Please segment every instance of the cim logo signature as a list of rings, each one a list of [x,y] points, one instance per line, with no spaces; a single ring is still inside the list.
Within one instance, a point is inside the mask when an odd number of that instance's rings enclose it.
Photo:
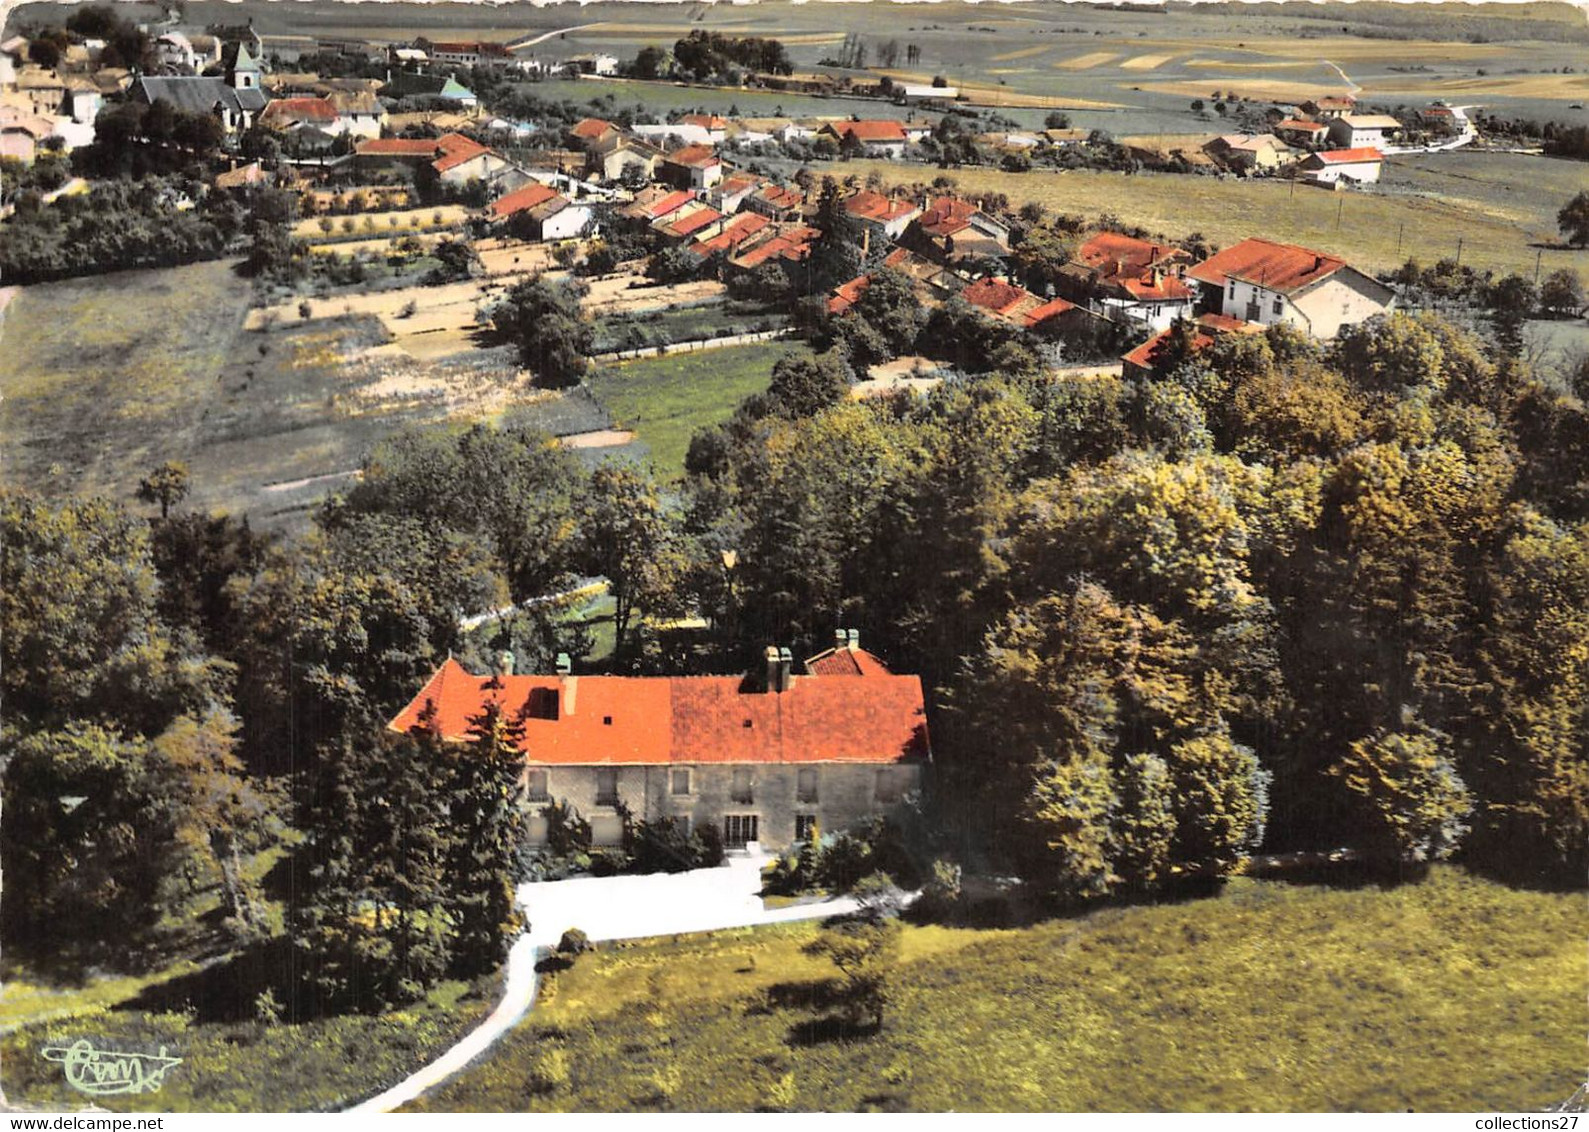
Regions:
[[[134,1053],[96,1049],[87,1039],[81,1039],[66,1047],[46,1047],[42,1052],[45,1059],[63,1064],[66,1080],[74,1088],[88,1095],[98,1096],[159,1092],[168,1071],[182,1062],[181,1058],[168,1056],[166,1047],[162,1045],[158,1054]]]

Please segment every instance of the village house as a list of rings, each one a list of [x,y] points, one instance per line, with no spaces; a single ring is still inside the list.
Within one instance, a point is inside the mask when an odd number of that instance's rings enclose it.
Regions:
[[[599,145],[614,142],[622,135],[618,127],[611,122],[596,118],[583,118],[568,129],[568,142],[574,148],[589,152]]]
[[[748,245],[773,223],[761,214],[746,211],[733,216],[724,222],[715,234],[705,238],[699,238],[686,249],[703,261],[715,256],[730,257]]]
[[[1333,339],[1343,326],[1355,324],[1391,309],[1395,291],[1336,257],[1298,246],[1250,237],[1188,270],[1187,277],[1202,285],[1205,305],[1215,313],[1265,326],[1284,322],[1317,339]]]
[[[621,62],[616,56],[605,53],[586,53],[573,56],[563,61],[562,67],[577,74],[601,76],[609,76],[617,74]]]
[[[911,222],[923,212],[921,206],[906,199],[887,195],[870,190],[861,190],[845,199],[841,204],[846,214],[877,236],[893,240],[902,235]]]
[[[901,244],[937,263],[951,265],[971,259],[1002,259],[1010,254],[1008,225],[984,212],[977,203],[953,197],[941,197],[924,204],[923,212],[909,224],[900,238]]]
[[[1240,173],[1271,172],[1290,164],[1295,157],[1288,146],[1271,132],[1257,135],[1228,135],[1215,138],[1204,146],[1204,150],[1225,168]]]
[[[753,192],[743,201],[743,207],[766,216],[774,220],[785,220],[798,218],[805,204],[805,196],[798,188],[767,184]]]
[[[722,143],[726,138],[729,123],[727,119],[719,115],[702,113],[690,113],[681,116],[678,120],[677,124],[695,127],[703,131],[705,141],[715,144]]]
[[[1375,183],[1379,180],[1384,157],[1378,149],[1366,147],[1359,149],[1324,150],[1311,154],[1299,164],[1300,175],[1304,180],[1323,185]]]
[[[545,241],[571,239],[584,234],[593,224],[593,211],[589,205],[572,201],[547,185],[532,182],[502,196],[488,206],[487,213],[492,220],[506,223],[513,232],[524,238]]]
[[[1382,148],[1401,132],[1401,123],[1395,118],[1388,115],[1366,115],[1346,114],[1332,120],[1329,124],[1329,141],[1337,147],[1345,149]]]
[[[751,195],[767,183],[765,178],[759,175],[745,172],[736,172],[725,175],[724,179],[706,193],[707,202],[721,211],[730,214],[737,213]]]
[[[1328,126],[1322,122],[1293,118],[1286,118],[1274,124],[1270,131],[1277,137],[1291,146],[1311,148],[1324,144],[1328,134]]]
[[[780,263],[793,266],[804,262],[810,255],[812,241],[821,235],[820,230],[800,223],[775,224],[770,236],[756,240],[729,258],[727,265],[737,272],[750,272],[770,263]]]
[[[1419,112],[1419,117],[1425,129],[1434,134],[1446,136],[1453,136],[1461,132],[1459,120],[1455,111],[1447,105],[1436,103],[1425,108]]]
[[[968,285],[959,293],[962,299],[993,317],[1024,329],[1046,330],[1055,328],[1059,320],[1075,322],[1086,317],[1086,313],[1069,301],[1061,298],[1044,299],[1002,278],[985,277]]]
[[[688,145],[712,147],[716,144],[710,131],[702,126],[679,121],[660,123],[638,123],[629,128],[631,134],[664,148],[676,148]]]
[[[847,142],[852,147],[858,147],[860,151],[895,158],[903,155],[908,139],[902,124],[893,120],[846,120],[826,123],[817,133],[831,138],[843,149]]]
[[[586,150],[585,169],[587,175],[606,181],[621,181],[626,175],[643,177],[647,182],[653,177],[657,163],[663,155],[661,150],[645,141],[629,138],[617,133],[611,133],[592,143]]]
[[[1079,245],[1072,260],[1060,270],[1057,288],[1061,295],[1078,303],[1095,304],[1100,313],[1116,321],[1130,322],[1155,331],[1166,329],[1176,318],[1191,317],[1197,292],[1181,278],[1192,257],[1182,249],[1113,232],[1101,232]]]
[[[886,269],[898,272],[911,280],[916,298],[924,304],[942,302],[959,290],[959,279],[945,272],[937,265],[918,256],[904,248],[894,248],[879,264],[878,270]],[[874,271],[862,274],[838,286],[829,293],[826,308],[830,314],[841,315],[851,309],[862,297],[874,278]]]
[[[562,802],[589,822],[595,845],[617,845],[622,839],[625,813],[634,821],[676,820],[687,830],[710,824],[721,830],[725,847],[784,849],[822,830],[842,830],[895,811],[919,790],[930,753],[920,677],[895,674],[847,633],[843,643],[808,660],[796,674],[788,649],[768,648],[765,673],[747,676],[646,677],[576,676],[562,657],[554,675],[516,675],[506,653],[494,675],[475,676],[450,657],[388,726],[399,733],[429,725],[445,743],[469,742],[474,721],[492,702],[520,726],[524,765],[519,800],[529,814],[529,843],[545,843],[547,807]]]
[[[640,192],[632,202],[620,210],[620,216],[649,225],[664,221],[685,209],[700,207],[699,200],[691,190],[672,190],[662,185],[653,185]]]
[[[1356,106],[1356,100],[1352,95],[1343,94],[1322,97],[1302,102],[1298,108],[1308,114],[1311,119],[1322,121],[1328,121],[1353,113]]]
[[[689,145],[665,155],[657,172],[658,179],[682,189],[707,190],[720,182],[724,175],[724,164],[713,148],[703,145]]]

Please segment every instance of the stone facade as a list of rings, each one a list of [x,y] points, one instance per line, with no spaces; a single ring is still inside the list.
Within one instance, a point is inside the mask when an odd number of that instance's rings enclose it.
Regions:
[[[594,845],[617,845],[621,838],[621,824],[616,808],[597,794],[614,784],[618,800],[628,807],[634,820],[683,819],[691,831],[704,823],[716,824],[730,848],[737,847],[724,819],[755,816],[756,840],[765,848],[781,850],[800,840],[797,818],[814,818],[822,830],[842,830],[862,825],[873,816],[896,811],[904,797],[921,790],[921,764],[677,764],[666,765],[529,767],[525,783],[533,790],[544,784],[544,796],[527,795],[531,844],[544,844],[546,834],[545,810],[552,800],[565,803],[591,823]],[[744,788],[748,777],[749,801],[735,787]]]

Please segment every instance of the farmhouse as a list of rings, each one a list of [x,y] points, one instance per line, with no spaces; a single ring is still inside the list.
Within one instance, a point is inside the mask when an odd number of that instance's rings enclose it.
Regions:
[[[1323,144],[1328,134],[1328,126],[1323,123],[1304,119],[1286,118],[1274,124],[1271,131],[1274,135],[1290,145],[1305,147],[1313,147]]]
[[[864,152],[875,151],[883,156],[894,157],[902,156],[908,139],[902,124],[894,120],[847,120],[825,124],[818,132],[818,136],[829,136],[843,147],[847,144]]]
[[[954,197],[941,197],[928,203],[922,214],[912,221],[900,239],[903,245],[935,262],[949,264],[973,258],[1002,258],[1009,255],[1009,229],[1007,225],[983,211],[977,203]]]
[[[1075,305],[1062,298],[1044,299],[1007,280],[984,276],[961,291],[961,297],[967,302],[993,317],[1026,329],[1041,329],[1051,322],[1078,310]]]
[[[1324,96],[1314,100],[1304,101],[1299,108],[1317,121],[1332,120],[1354,112],[1356,104],[1355,97],[1343,93],[1342,95]]]
[[[1395,300],[1393,290],[1334,256],[1301,247],[1251,237],[1220,252],[1187,271],[1187,276],[1202,285],[1205,304],[1218,314],[1265,326],[1284,322],[1317,339],[1333,339],[1343,326],[1355,324],[1389,310]]]
[[[1265,172],[1277,169],[1291,162],[1293,156],[1288,146],[1272,133],[1255,135],[1228,135],[1215,138],[1204,147],[1204,151],[1226,168],[1238,172]]]
[[[730,849],[758,845],[781,849],[809,837],[814,828],[843,829],[894,809],[917,788],[930,757],[921,682],[915,675],[896,675],[846,633],[845,643],[809,659],[796,675],[788,649],[768,648],[765,675],[684,677],[576,676],[562,657],[556,675],[514,675],[511,654],[504,654],[496,675],[477,677],[449,658],[388,727],[400,732],[429,725],[447,742],[469,742],[472,722],[493,701],[522,726],[521,804],[530,812],[530,842],[545,842],[547,806],[562,801],[590,822],[594,843],[614,845],[622,839],[624,810],[635,820],[678,819],[686,828],[716,824]]]
[[[1357,183],[1373,183],[1379,181],[1384,155],[1377,149],[1370,147],[1357,149],[1324,150],[1310,155],[1302,161],[1299,167],[1303,178],[1318,184]]]
[[[1107,231],[1096,234],[1079,246],[1073,259],[1060,270],[1057,288],[1062,295],[1078,303],[1095,303],[1109,319],[1138,323],[1155,331],[1166,329],[1176,318],[1191,317],[1196,292],[1180,278],[1192,257],[1181,248]]]
[[[608,121],[595,118],[584,118],[574,124],[568,131],[568,139],[571,146],[589,151],[594,149],[597,145],[615,140],[619,135],[618,127]]]
[[[521,232],[533,239],[549,241],[573,238],[585,232],[592,224],[593,212],[589,205],[573,202],[547,185],[532,182],[499,198],[487,208],[492,220],[507,221],[511,231]]]
[[[662,156],[662,151],[642,140],[630,139],[613,132],[588,145],[585,166],[587,174],[608,181],[621,180],[632,168],[647,180],[653,176],[656,165]]]
[[[1382,147],[1402,130],[1401,123],[1393,117],[1386,115],[1356,115],[1348,114],[1332,120],[1329,125],[1329,140],[1340,148]]]

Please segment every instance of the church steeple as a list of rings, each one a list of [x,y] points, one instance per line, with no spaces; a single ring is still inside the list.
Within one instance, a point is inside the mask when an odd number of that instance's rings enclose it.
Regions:
[[[236,59],[232,67],[231,84],[237,90],[260,88],[261,83],[262,66],[252,56],[245,43],[239,41]]]

